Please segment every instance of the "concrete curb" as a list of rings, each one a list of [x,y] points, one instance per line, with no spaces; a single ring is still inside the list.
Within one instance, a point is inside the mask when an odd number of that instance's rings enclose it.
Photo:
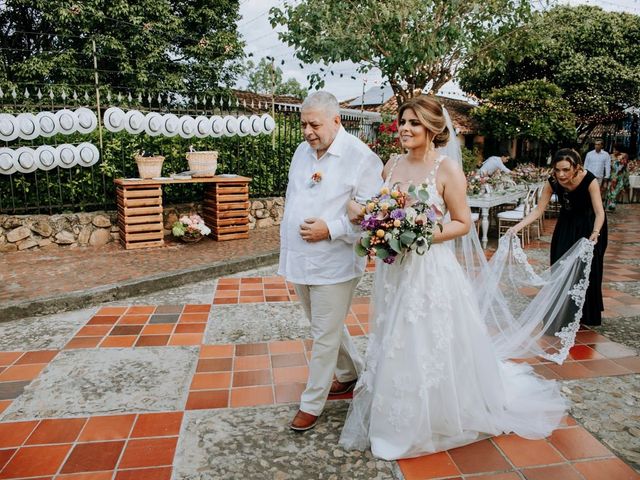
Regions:
[[[218,262],[206,266],[169,272],[165,274],[151,276],[99,287],[83,291],[73,292],[32,300],[13,302],[0,306],[0,323],[33,316],[44,315],[84,308],[101,303],[147,294],[161,290],[179,287],[184,285],[260,267],[271,265],[277,262],[279,255],[278,250],[260,255]]]

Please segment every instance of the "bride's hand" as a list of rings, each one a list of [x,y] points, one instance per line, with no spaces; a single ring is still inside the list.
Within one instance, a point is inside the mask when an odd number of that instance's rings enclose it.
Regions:
[[[364,206],[358,203],[353,200],[350,200],[347,206],[347,213],[349,218],[351,222],[355,224],[359,224],[363,220],[364,214]]]

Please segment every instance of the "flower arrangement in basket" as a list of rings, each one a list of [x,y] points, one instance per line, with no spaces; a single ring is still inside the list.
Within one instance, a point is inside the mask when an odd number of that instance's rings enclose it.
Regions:
[[[391,189],[383,187],[378,195],[367,201],[363,209],[364,217],[360,224],[364,231],[360,240],[356,245],[356,253],[360,256],[376,257],[388,264],[393,264],[398,256],[403,256],[412,251],[419,255],[423,255],[431,247],[435,228],[442,230],[442,224],[436,220],[443,215],[435,205],[429,203],[429,195],[425,184],[419,186],[411,185],[407,192],[400,191],[396,183]]]
[[[211,232],[210,228],[206,225],[201,217],[196,214],[192,214],[192,215],[180,217],[178,221],[173,224],[172,228],[172,232],[175,237],[179,238],[183,241],[189,243],[194,243],[202,239],[206,235],[210,234]]]

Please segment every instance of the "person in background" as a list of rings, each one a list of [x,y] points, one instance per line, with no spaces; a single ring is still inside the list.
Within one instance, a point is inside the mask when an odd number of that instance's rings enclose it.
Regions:
[[[605,196],[605,207],[607,211],[615,211],[617,200],[621,193],[625,192],[629,185],[629,173],[627,167],[629,161],[629,157],[624,146],[620,144],[614,144],[611,156],[612,163],[611,168],[610,180],[607,185]]]
[[[506,173],[511,173],[511,170],[504,165],[510,160],[510,154],[506,151],[502,151],[499,156],[492,156],[486,159],[482,164],[479,170],[480,175],[485,176],[491,176],[495,171],[500,170]]]
[[[601,325],[601,313],[604,309],[602,291],[604,256],[607,245],[607,221],[600,194],[600,189],[593,173],[582,168],[580,156],[574,149],[565,148],[557,151],[552,161],[552,174],[544,188],[537,205],[528,216],[506,232],[514,236],[523,228],[537,220],[544,212],[552,194],[556,195],[561,206],[560,213],[552,237],[550,255],[552,265],[558,260],[580,239],[587,238],[595,244],[587,291],[583,308],[581,323],[585,325]]]
[[[594,149],[588,152],[586,155],[584,163],[584,168],[595,176],[601,189],[605,186],[604,184],[609,180],[611,167],[611,158],[608,152],[603,149],[603,140],[597,139],[594,145]]]

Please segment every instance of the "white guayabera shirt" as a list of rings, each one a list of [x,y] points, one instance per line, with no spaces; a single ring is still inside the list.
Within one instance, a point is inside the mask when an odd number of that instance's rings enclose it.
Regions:
[[[354,198],[361,203],[378,193],[382,185],[382,161],[362,141],[350,134],[341,126],[335,139],[325,154],[320,159],[306,141],[300,144],[293,157],[289,173],[284,216],[280,228],[281,237],[279,275],[283,275],[289,282],[308,285],[320,285],[340,283],[363,275],[366,259],[356,256],[354,244],[359,237],[359,227],[352,225],[348,218],[346,208],[350,199]],[[306,219],[313,217],[322,219],[327,223],[331,239],[317,242],[306,242],[300,235],[300,226]],[[318,172],[322,175],[318,183],[312,181],[313,174]]]

